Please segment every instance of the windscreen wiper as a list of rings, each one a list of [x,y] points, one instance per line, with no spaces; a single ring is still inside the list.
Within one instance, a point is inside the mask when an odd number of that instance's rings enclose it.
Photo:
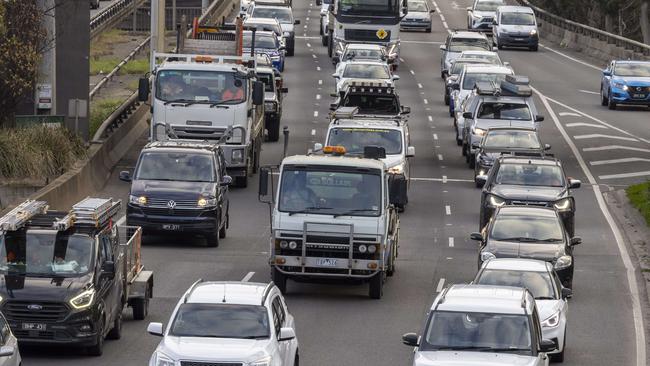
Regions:
[[[305,213],[309,213],[313,211],[321,210],[326,209],[333,209],[330,207],[306,207],[301,210],[291,211],[289,212],[289,216],[291,216],[295,214]]]
[[[164,105],[167,105],[175,103],[181,104],[182,103],[184,107],[194,104],[198,103],[200,101],[185,99],[174,99],[176,100],[172,100],[164,102]]]
[[[494,238],[494,240],[501,241],[509,241],[528,242],[539,242],[540,240],[536,238],[524,237],[509,237],[505,238]]]
[[[368,208],[366,209],[357,209],[349,210],[341,213],[333,214],[334,218],[341,216],[349,215],[356,212],[376,211],[377,211],[376,209]]]

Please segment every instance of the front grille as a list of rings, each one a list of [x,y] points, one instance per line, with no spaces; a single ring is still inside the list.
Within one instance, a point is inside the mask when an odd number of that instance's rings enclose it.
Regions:
[[[176,208],[180,209],[183,208],[198,208],[197,204],[198,200],[179,200],[163,198],[147,198],[147,205],[151,207],[168,208],[168,206],[172,201]]]
[[[20,301],[10,300],[3,306],[3,313],[9,320],[16,321],[41,322],[54,322],[62,320],[66,317],[69,311],[68,307],[62,303],[35,302],[29,301]],[[36,308],[40,306],[40,311]],[[29,307],[34,307],[30,311]]]
[[[19,339],[33,339],[50,340],[54,340],[56,337],[56,333],[53,331],[39,331],[17,330],[13,330],[15,337]]]
[[[189,361],[181,361],[181,366],[243,366],[243,363],[231,362],[209,362]]]
[[[366,29],[345,29],[345,37],[346,41],[358,41],[381,42],[386,42],[390,41],[391,37],[391,31],[389,30],[385,31],[387,36],[382,39],[380,39],[377,35],[378,30]]]
[[[537,206],[544,207],[548,206],[548,202],[544,201],[531,201],[517,200],[513,200],[509,203],[513,205],[526,206]]]
[[[175,209],[161,208],[147,207],[143,207],[142,210],[145,215],[164,216],[173,216],[194,217],[200,217],[203,211],[198,209]]]

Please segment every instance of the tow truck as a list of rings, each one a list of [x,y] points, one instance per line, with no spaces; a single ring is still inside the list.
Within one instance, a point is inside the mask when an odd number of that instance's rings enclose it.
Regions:
[[[327,28],[328,54],[330,58],[342,52],[348,43],[366,42],[380,44],[386,47],[388,55],[394,62],[395,67],[399,64],[400,40],[400,21],[408,14],[407,0],[359,0],[355,1],[341,0],[335,0],[328,8],[330,14]]]
[[[19,205],[0,219],[0,273],[4,276],[0,287],[1,309],[20,344],[42,344],[73,345],[85,347],[90,355],[102,355],[104,338],[117,339],[121,337],[123,307],[131,306],[135,320],[143,320],[148,312],[148,304],[153,292],[153,272],[144,268],[141,255],[141,229],[137,227],[119,227],[113,222],[121,207],[121,201],[101,198],[86,198],[73,206],[69,212],[49,210],[47,202],[28,200]]]
[[[398,94],[395,89],[393,81],[384,79],[349,79],[340,87],[340,92],[331,94],[332,97],[336,98],[330,105],[330,110],[335,111],[342,107],[357,107],[356,115],[360,117],[375,117],[382,118],[391,117],[406,118],[410,113],[410,107],[401,105]]]
[[[200,26],[195,19],[191,37],[187,38],[184,27],[180,27],[178,38],[177,53],[153,53],[152,70],[153,80],[150,85],[149,78],[140,78],[139,99],[146,102],[152,94],[152,113],[150,137],[153,142],[172,138],[222,141],[229,175],[235,179],[236,186],[247,187],[248,177],[257,171],[264,137],[264,83],[258,80],[255,72],[256,62],[254,46],[250,55],[243,55],[243,23],[239,17],[234,25],[214,26]]]
[[[376,299],[382,298],[384,280],[395,272],[395,261],[398,254],[399,238],[399,217],[396,207],[405,203],[406,182],[402,177],[388,173],[385,164],[380,160],[385,158],[385,149],[375,146],[364,147],[364,157],[346,156],[344,146],[325,146],[322,155],[299,155],[284,158],[280,166],[261,167],[258,199],[271,205],[271,227],[269,264],[271,268],[273,281],[283,293],[287,291],[287,278],[307,280],[327,278],[369,282],[369,297]],[[268,189],[273,182],[271,171],[279,171],[279,179],[275,196]]]

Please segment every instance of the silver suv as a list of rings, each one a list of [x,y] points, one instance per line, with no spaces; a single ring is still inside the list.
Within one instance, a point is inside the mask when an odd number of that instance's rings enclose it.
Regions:
[[[542,338],[542,329],[533,295],[526,289],[514,287],[475,285],[453,285],[440,293],[434,301],[428,313],[424,329],[421,335],[414,333],[405,334],[402,338],[404,344],[415,347],[413,366],[425,365],[430,366],[456,364],[465,366],[484,365],[548,366],[549,360],[547,353],[556,350],[555,342]]]

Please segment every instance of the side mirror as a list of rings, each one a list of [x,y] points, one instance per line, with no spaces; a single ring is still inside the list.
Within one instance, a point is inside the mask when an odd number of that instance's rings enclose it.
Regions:
[[[472,7],[467,7],[466,10],[468,11],[472,11]]]
[[[544,150],[547,151],[551,149],[551,145],[549,144],[544,144]]]
[[[331,112],[332,111],[335,111],[337,108],[338,104],[336,103],[331,103],[329,108]]]
[[[277,49],[281,51],[286,50],[286,46],[284,45],[282,45],[278,47],[279,48]]]
[[[408,146],[407,149],[406,158],[415,157],[415,147],[413,146]]]
[[[499,24],[497,20],[495,20],[497,19],[493,20],[492,24],[494,25],[498,25]]]
[[[15,352],[15,348],[11,346],[4,346],[0,347],[0,357],[5,357],[12,356]]]
[[[294,328],[288,327],[283,327],[282,329],[281,327],[278,337],[278,341],[288,341],[293,339],[296,337]]]
[[[130,172],[128,171],[121,171],[119,174],[119,178],[121,181],[130,182],[132,181],[132,177],[130,176]]]
[[[101,268],[102,276],[107,277],[105,278],[113,279],[115,276],[116,269],[115,262],[106,260],[103,264]]]
[[[581,187],[581,181],[576,179],[569,178],[569,188],[576,189]]]
[[[264,83],[260,81],[254,81],[253,84],[253,91],[252,96],[254,106],[255,105],[264,105]]]
[[[561,296],[563,299],[567,299],[572,298],[572,289],[563,287],[561,290]]]
[[[299,25],[300,24],[300,20],[296,19],[295,21],[294,19],[294,25]]]
[[[336,56],[333,56],[332,61],[333,64],[338,64],[340,61],[340,57],[338,55],[334,55]]]
[[[605,69],[605,70],[602,71],[603,75],[606,76],[611,76],[612,74],[610,70]]]
[[[230,186],[232,183],[232,177],[228,175],[224,175],[221,179],[220,184],[220,186]]]
[[[260,197],[264,197],[268,195],[268,187],[270,175],[270,170],[267,168],[260,168],[259,173],[259,179],[258,196]]]
[[[460,84],[456,82],[452,82],[450,86],[452,90],[460,90]]]
[[[398,207],[402,207],[406,205],[407,201],[407,187],[408,187],[406,179],[403,175],[399,175],[391,174],[389,178],[389,203],[394,205]]]
[[[396,81],[399,80],[400,80],[400,79],[399,75],[393,75],[392,78],[392,80]]]
[[[544,116],[540,115],[536,115],[535,118],[535,122],[540,122],[544,121]]]
[[[315,2],[317,6],[321,6],[322,4],[322,0],[316,0],[316,2]]]
[[[445,51],[446,49],[446,45],[442,44],[444,45],[440,45],[439,47],[441,51],[442,50]]]
[[[331,12],[335,11],[334,10],[334,4],[330,4],[328,7],[328,11]]]
[[[483,241],[483,237],[481,233],[477,232],[473,232],[475,233],[471,233],[470,236],[471,239],[477,241]]]
[[[555,342],[551,340],[547,339],[543,339],[540,343],[540,347],[539,351],[544,353],[548,353],[556,350],[557,346]]]
[[[508,61],[504,62],[503,61],[503,65],[509,67],[510,66],[510,62],[506,62]],[[498,51],[498,48],[497,49]]]
[[[419,336],[415,333],[407,333],[402,336],[402,343],[408,346],[416,347],[419,346]]]
[[[321,143],[315,143],[312,151],[315,152],[317,152],[322,151],[323,147],[323,144]]]
[[[284,94],[288,93],[288,88],[284,87],[286,88],[280,88],[279,91],[281,93],[286,93]]]
[[[150,92],[150,88],[149,79],[147,78],[140,78],[138,84],[138,100],[142,102],[148,101]]]
[[[575,236],[570,239],[570,245],[573,246],[578,245],[582,243],[582,238],[577,236]]]
[[[436,11],[437,10],[433,9],[428,12],[430,13],[435,13]]]
[[[471,119],[472,117],[472,113],[470,112],[464,112],[462,115],[463,118],[467,119]]]
[[[337,78],[340,76],[336,73],[333,73],[331,76],[336,79]]]
[[[404,114],[410,114],[411,112],[411,110],[409,106],[401,106],[401,113]]]
[[[487,175],[479,175],[475,176],[475,182],[478,188],[481,188],[486,184],[487,180]]]
[[[159,336],[163,336],[163,324],[159,322],[150,322],[147,328],[147,332],[152,335]]]

